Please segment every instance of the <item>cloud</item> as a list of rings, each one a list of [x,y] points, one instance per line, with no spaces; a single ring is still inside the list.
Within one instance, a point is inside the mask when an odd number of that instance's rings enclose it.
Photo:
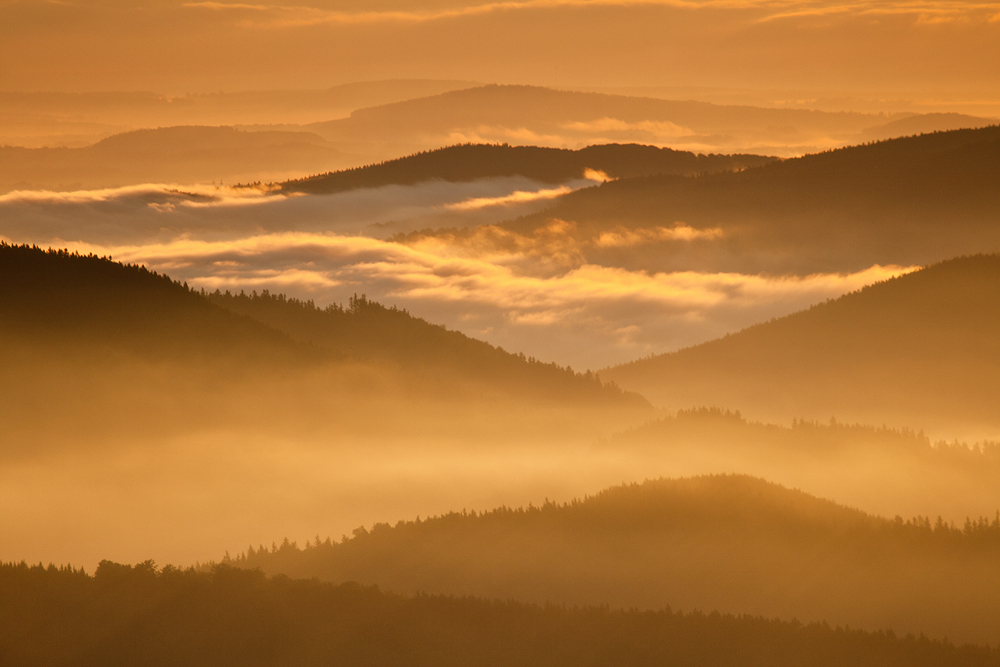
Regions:
[[[587,264],[555,275],[529,274],[495,256],[461,256],[445,243],[410,246],[371,238],[295,232],[260,235],[229,241],[211,241],[183,238],[164,243],[125,246],[69,245],[81,251],[114,256],[117,260],[142,264],[206,289],[272,289],[323,303],[342,302],[353,293],[367,293],[370,297],[405,307],[416,314],[512,349],[580,367],[594,368],[701,341],[901,273],[910,268],[874,266],[852,274],[820,274],[798,277],[773,277],[732,273],[650,272]]]
[[[255,17],[242,20],[241,25],[254,28],[290,28],[320,25],[348,25],[390,23],[422,23],[505,12],[568,8],[600,8],[659,7],[692,10],[718,9],[753,10],[766,14],[757,18],[757,22],[832,15],[911,15],[925,21],[935,15],[939,19],[976,18],[990,22],[999,4],[992,2],[972,2],[932,0],[920,1],[907,0],[888,3],[872,0],[839,4],[823,4],[810,0],[513,0],[498,2],[467,3],[456,2],[454,6],[431,10],[391,9],[368,11],[331,10],[308,6],[271,5],[239,3],[201,2],[184,3],[185,8],[248,13]]]
[[[553,199],[573,191],[569,186],[561,186],[556,188],[534,191],[516,191],[510,194],[497,197],[487,197],[471,199],[451,204],[445,206],[448,210],[465,211],[493,206],[498,206],[547,199]]]
[[[593,243],[598,247],[606,248],[615,247],[628,247],[651,242],[673,240],[689,241],[697,239],[718,239],[723,237],[723,231],[719,228],[714,228],[699,230],[683,223],[679,223],[672,227],[665,227],[661,226],[645,229],[627,229],[623,227],[607,232],[602,232]]]

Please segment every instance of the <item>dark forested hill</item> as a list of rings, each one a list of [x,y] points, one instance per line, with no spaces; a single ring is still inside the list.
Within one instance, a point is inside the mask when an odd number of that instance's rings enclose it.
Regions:
[[[563,196],[554,208],[504,224],[508,230],[528,234],[556,219],[573,223],[581,240],[596,239],[603,232],[620,227],[632,229],[685,224],[697,229],[716,230],[710,242],[664,241],[650,255],[646,269],[794,273],[859,270],[875,264],[922,265],[962,254],[1000,250],[1000,126],[973,130],[959,130],[896,139],[785,160],[738,172],[687,177],[663,175],[619,180]],[[600,254],[588,261],[610,261]]]
[[[467,379],[475,379],[496,386],[517,387],[517,392],[540,395],[553,391],[582,400],[617,394],[615,388],[602,386],[591,373],[577,374],[569,369],[529,359],[426,321],[396,308],[388,308],[363,296],[350,299],[346,308],[336,305],[320,309],[313,304],[268,293],[247,295],[217,292],[205,295],[211,303],[269,326],[288,335],[293,339],[350,359],[368,362],[392,362],[441,376],[458,374]],[[634,395],[621,395],[622,400],[640,406],[645,404],[644,398]]]
[[[568,427],[578,435],[643,419],[652,409],[643,398],[603,384],[594,376],[529,360],[361,298],[352,301],[348,309],[321,309],[280,296],[236,296],[202,294],[140,267],[123,265],[106,258],[0,244],[0,338],[8,358],[0,371],[0,412],[6,431],[0,439],[0,453],[30,449],[33,443],[99,438],[138,438],[202,428],[277,428],[284,431],[302,426],[374,437],[387,429],[400,433],[461,431],[471,437],[514,430],[552,434]],[[596,425],[612,413],[616,415],[601,428]]]
[[[603,371],[601,375],[642,393],[658,404],[673,407],[716,405],[739,409],[757,417],[785,420],[796,418],[827,419],[832,415],[840,419],[928,428],[945,435],[988,435],[1000,432],[1000,421],[995,408],[1000,387],[1000,262],[999,255],[979,255],[951,260],[866,288],[833,301],[692,348],[644,359]]]
[[[454,182],[465,182],[483,178],[521,176],[547,183],[559,183],[584,177],[585,169],[600,170],[612,178],[660,174],[680,174],[684,175],[743,169],[768,163],[775,159],[756,155],[706,155],[636,144],[611,144],[591,146],[577,150],[522,146],[479,144],[464,144],[421,153],[383,163],[295,180],[282,184],[282,189],[294,192],[329,193],[394,184],[407,185],[435,179]]]
[[[817,667],[986,667],[1000,664],[995,650],[984,646],[958,646],[941,641],[743,616],[663,611],[612,611],[605,608],[568,608],[426,595],[405,597],[384,593],[373,587],[292,580],[220,566],[206,573],[167,567],[159,571],[152,562],[130,566],[103,561],[92,576],[70,568],[0,564],[0,657],[6,667],[81,667],[215,665],[349,665],[353,667],[482,667],[580,666],[791,667],[806,664]]]
[[[669,603],[683,609],[713,609],[828,622],[872,629],[891,627],[898,632],[923,631],[939,637],[995,643],[1000,637],[1000,578],[992,565],[1000,554],[1000,522],[983,520],[959,529],[921,519],[888,521],[747,476],[713,476],[621,486],[569,504],[463,513],[357,529],[349,540],[310,543],[303,550],[288,542],[280,547],[253,549],[233,561],[236,565],[299,577],[317,576],[335,582],[354,580],[404,592],[423,591],[569,603],[609,603],[613,606],[655,608]]]
[[[218,308],[186,286],[139,266],[124,265],[109,258],[0,243],[0,334],[11,344],[15,341],[76,349],[90,346],[150,356],[202,354],[222,357],[240,353],[269,357],[294,355],[306,352],[288,337],[263,324]]]

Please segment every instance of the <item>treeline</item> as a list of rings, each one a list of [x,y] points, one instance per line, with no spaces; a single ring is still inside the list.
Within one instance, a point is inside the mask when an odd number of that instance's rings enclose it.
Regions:
[[[619,178],[658,174],[693,174],[737,170],[773,162],[775,158],[753,155],[707,155],[637,144],[617,144],[597,145],[575,150],[501,144],[463,144],[424,152],[367,166],[322,174],[280,184],[285,191],[327,194],[362,188],[371,188],[389,185],[408,185],[433,180],[464,182],[487,178],[520,176],[547,183],[557,183],[583,178],[585,169],[601,170],[612,178]]]
[[[1000,516],[971,520],[959,526],[929,517],[885,519],[750,477],[723,475],[648,482],[611,488],[594,496],[564,504],[546,503],[539,507],[455,513],[358,529],[340,540],[310,541],[303,550],[291,542],[248,550],[226,562],[239,566],[298,577],[315,577],[334,582],[353,580],[405,593],[424,591],[564,603],[649,608],[671,605],[832,622],[873,629],[885,627],[984,642],[1000,642],[1000,574],[994,565],[1000,557]]]
[[[418,367],[438,376],[460,373],[467,378],[487,382],[497,387],[516,386],[530,394],[551,394],[555,391],[564,398],[614,400],[640,407],[648,405],[638,394],[623,392],[612,383],[602,383],[593,372],[576,373],[570,368],[542,362],[521,353],[515,354],[411,315],[406,310],[384,306],[362,295],[349,298],[347,305],[332,304],[320,309],[314,303],[264,291],[248,294],[217,291],[205,295],[210,302],[225,309],[260,322],[289,335],[293,339],[347,358],[364,361],[391,361],[411,368]]]
[[[628,228],[650,227],[681,220],[697,229],[721,228],[723,236],[712,243],[713,252],[677,245],[658,261],[642,268],[665,271],[721,271],[795,273],[857,271],[875,264],[922,265],[954,256],[996,249],[998,238],[994,223],[1000,207],[1000,126],[971,130],[958,130],[884,141],[775,162],[733,173],[718,173],[690,176],[663,174],[624,179],[564,195],[550,209],[503,224],[506,230],[529,235],[554,219],[575,221],[580,230],[597,238],[601,232],[620,226]],[[592,252],[587,261],[608,260]]]
[[[109,257],[0,242],[0,335],[36,346],[46,344],[73,350],[89,346],[150,357],[210,355],[218,360],[233,355],[267,360],[300,358],[304,352],[286,336],[261,324],[218,308],[184,284],[140,266],[122,264]]]
[[[606,607],[564,607],[428,595],[405,597],[352,583],[335,585],[219,566],[208,572],[156,567],[151,561],[130,567],[103,560],[92,577],[81,570],[8,563],[0,565],[0,660],[6,667],[238,665],[336,665],[392,667],[449,666],[618,666],[659,664],[692,667],[876,666],[881,667],[984,667],[1000,664],[996,649],[884,632],[866,632],[823,624],[805,624],[749,616],[610,609]]]
[[[821,419],[833,414],[845,420],[913,426],[947,433],[994,432],[999,423],[993,400],[1000,390],[1000,342],[994,333],[1000,321],[1000,254],[958,257],[862,289],[804,310],[694,347],[625,364],[602,372],[602,376],[650,398],[656,404],[674,409],[706,405],[735,406],[760,419],[788,421],[794,418]]]

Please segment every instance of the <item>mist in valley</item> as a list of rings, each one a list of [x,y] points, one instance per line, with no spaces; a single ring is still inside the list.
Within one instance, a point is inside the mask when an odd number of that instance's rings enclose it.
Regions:
[[[0,103],[0,663],[7,665],[387,665],[984,666],[1000,664],[1000,384],[1000,232],[1000,103],[995,97],[997,8],[987,4],[786,5],[641,2],[311,2],[295,7],[217,3],[46,3],[30,1],[0,5]]]

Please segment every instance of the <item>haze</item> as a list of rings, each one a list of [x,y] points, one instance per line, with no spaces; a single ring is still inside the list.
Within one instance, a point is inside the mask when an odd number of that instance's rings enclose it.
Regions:
[[[0,549],[0,663],[15,665],[349,664],[386,665],[1000,665],[1000,342],[1000,6],[986,2],[885,2],[594,0],[255,3],[0,0]]]

